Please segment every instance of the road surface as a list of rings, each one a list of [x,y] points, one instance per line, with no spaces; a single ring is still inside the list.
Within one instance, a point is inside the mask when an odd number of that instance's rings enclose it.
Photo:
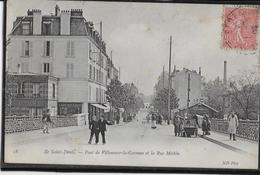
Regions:
[[[10,134],[6,135],[6,151],[5,158],[6,162],[20,163],[63,164],[98,165],[113,165],[136,166],[144,166],[183,167],[195,167],[218,168],[257,168],[257,156],[242,154],[222,147],[199,137],[193,138],[175,137],[173,131],[173,125],[157,125],[157,129],[151,129],[150,124],[142,122],[146,115],[146,111],[142,111],[137,116],[135,120],[126,124],[107,126],[106,138],[108,142],[104,145],[100,144],[88,144],[89,134],[90,133],[88,127],[76,127],[52,129],[50,134],[44,134],[40,131],[34,131],[30,133]]]

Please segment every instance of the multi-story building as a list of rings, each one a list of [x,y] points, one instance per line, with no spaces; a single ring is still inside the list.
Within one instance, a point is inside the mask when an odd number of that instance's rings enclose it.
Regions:
[[[200,102],[202,98],[201,95],[201,89],[202,85],[201,83],[202,75],[201,77],[201,73],[200,69],[198,74],[196,71],[183,68],[183,70],[174,70],[174,72],[172,74],[172,80],[171,84],[176,93],[176,95],[179,100],[178,105],[179,103],[179,108],[187,107],[188,105],[188,99],[189,101],[189,105],[191,105]],[[189,100],[188,97],[188,93],[189,95]],[[189,87],[188,85],[189,83]]]
[[[83,11],[79,9],[61,10],[56,5],[54,14],[48,15],[43,15],[40,10],[28,10],[27,15],[18,17],[14,22],[12,31],[9,36],[9,41],[7,57],[8,61],[8,72],[16,72],[17,74],[26,73],[30,73],[46,75],[58,78],[58,101],[56,113],[63,115],[77,113],[86,113],[91,112],[92,115],[99,113],[105,108],[102,104],[106,102],[105,92],[106,90],[107,64],[108,56],[106,53],[106,45],[99,34],[94,28],[93,23],[86,20],[83,16]],[[88,109],[91,105],[91,110]]]

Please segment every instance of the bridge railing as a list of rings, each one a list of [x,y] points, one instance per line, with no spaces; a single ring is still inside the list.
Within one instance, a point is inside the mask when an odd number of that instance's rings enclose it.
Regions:
[[[12,133],[19,132],[30,131],[40,129],[44,128],[43,127],[42,117],[40,116],[5,116],[5,133]],[[78,125],[77,118],[78,117],[72,116],[54,116],[56,117],[51,117],[52,124],[51,127],[61,127],[76,126]]]
[[[239,120],[239,124],[237,130],[237,136],[240,137],[255,141],[259,141],[259,121],[255,120]],[[211,130],[214,131],[228,134],[228,121],[223,119],[219,119],[211,118]]]

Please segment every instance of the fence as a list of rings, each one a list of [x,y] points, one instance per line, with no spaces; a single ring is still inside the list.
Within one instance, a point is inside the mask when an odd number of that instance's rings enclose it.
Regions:
[[[5,133],[12,133],[19,132],[30,131],[34,130],[41,129],[43,128],[42,117],[38,116],[37,117],[31,116],[5,116]],[[57,117],[51,117],[51,119],[53,123],[53,127],[60,127],[77,126],[77,118],[72,116],[59,116]]]
[[[259,141],[259,121],[245,120],[239,120],[239,125],[237,129],[237,136],[248,139],[256,141]],[[211,129],[214,131],[224,133],[228,133],[228,121],[223,119],[218,119],[212,118],[211,121]]]

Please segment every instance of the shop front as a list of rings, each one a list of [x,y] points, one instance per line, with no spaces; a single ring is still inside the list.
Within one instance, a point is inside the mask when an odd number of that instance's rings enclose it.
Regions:
[[[59,102],[58,105],[58,115],[69,115],[78,114],[82,113],[82,105],[84,104],[80,103],[73,103],[63,102]]]
[[[101,116],[104,116],[107,120],[107,115],[109,111],[110,108],[108,108],[110,107],[104,104],[94,103],[90,103],[88,106],[88,113],[89,123],[92,120],[94,115],[97,116],[97,119],[100,119]]]

